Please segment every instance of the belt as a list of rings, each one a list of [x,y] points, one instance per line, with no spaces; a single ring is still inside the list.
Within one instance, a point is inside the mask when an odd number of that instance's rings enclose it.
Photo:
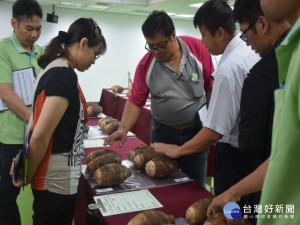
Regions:
[[[167,127],[169,128],[177,131],[181,133],[181,134],[186,133],[193,131],[197,130],[196,129],[200,130],[202,128],[202,124],[200,123],[198,124],[184,128],[176,129],[178,128]]]
[[[159,124],[164,127],[170,130],[178,132],[181,134],[182,134],[194,131],[197,129],[200,130],[202,127],[202,125],[200,121],[196,121],[195,123],[196,124],[185,128],[179,128],[171,127],[162,123],[158,122],[154,117],[152,117],[152,121],[156,124],[156,123]]]

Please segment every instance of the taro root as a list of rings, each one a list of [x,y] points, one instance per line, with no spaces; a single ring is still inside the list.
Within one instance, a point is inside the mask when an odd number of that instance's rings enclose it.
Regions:
[[[122,93],[124,90],[124,88],[118,85],[113,85],[111,88],[113,92],[118,93]]]
[[[113,122],[107,124],[104,128],[104,132],[110,135],[111,134],[116,131],[118,130],[119,126],[119,122],[115,121],[111,121]]]
[[[154,158],[159,157],[163,157],[164,155],[160,153],[155,152],[152,148],[149,148],[137,153],[133,160],[134,165],[137,169],[144,170],[145,168],[146,163],[153,159]]]
[[[114,163],[110,163],[112,164],[107,164],[99,168],[94,172],[93,177],[93,178],[96,182],[96,183],[102,187],[111,187],[116,186],[120,184],[126,180],[127,178],[131,176],[131,170],[124,166],[120,164]]]
[[[215,213],[209,217],[207,219],[204,223],[203,225],[227,225],[227,221],[226,218],[223,213],[219,212],[217,212]]]
[[[246,222],[245,222],[243,217],[242,217],[238,219],[232,219],[226,218],[227,222],[227,225],[247,225]]]
[[[172,172],[176,170],[178,168],[178,164],[177,161],[168,157],[158,157],[156,158],[155,158],[146,163],[145,167],[145,171],[150,177],[157,178],[164,178],[170,176]]]
[[[117,122],[117,120],[111,117],[104,117],[100,119],[99,118],[98,125],[102,128],[100,129],[104,130],[105,126],[110,123],[114,121]]]
[[[207,218],[207,211],[208,207],[212,201],[212,199],[208,198],[203,198],[205,199],[201,199],[195,202],[187,209],[186,214],[186,220],[190,223],[197,225],[203,224]]]
[[[133,161],[133,160],[138,153],[148,150],[154,150],[149,146],[141,146],[137,147],[129,151],[128,155],[128,159],[131,161]]]
[[[148,210],[138,214],[133,218],[129,221],[127,225],[154,225],[171,224],[175,224],[175,217],[172,215],[164,214],[166,213],[156,210]]]
[[[98,104],[97,103],[89,102],[90,103],[86,103],[88,104],[87,111],[88,117],[95,117],[99,115],[99,114],[103,112],[103,111],[102,107]]]
[[[93,175],[95,171],[96,170],[101,167],[107,164],[114,163],[122,164],[121,163],[121,156],[118,154],[108,153],[103,155],[102,155],[95,158],[90,162],[87,165],[86,171],[90,174]]]
[[[103,155],[110,153],[119,155],[120,157],[120,154],[115,151],[108,149],[105,149],[101,150],[97,150],[89,153],[86,158],[86,164],[87,164],[97,157]]]

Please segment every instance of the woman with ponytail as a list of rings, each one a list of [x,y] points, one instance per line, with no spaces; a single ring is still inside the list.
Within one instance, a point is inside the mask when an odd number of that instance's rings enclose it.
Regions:
[[[81,172],[81,164],[84,153],[82,137],[85,118],[85,100],[78,83],[78,79],[74,70],[85,71],[94,63],[96,59],[106,51],[106,42],[97,23],[93,19],[81,18],[72,23],[67,32],[60,31],[57,37],[53,38],[46,48],[44,55],[39,58],[38,63],[43,70],[41,72],[35,86],[31,132],[27,156],[28,162],[25,185],[31,183],[34,199],[33,208],[34,212],[33,221],[33,225],[71,225],[73,217],[76,200],[76,196],[79,179]],[[12,181],[15,186],[22,186],[25,182],[19,178]]]

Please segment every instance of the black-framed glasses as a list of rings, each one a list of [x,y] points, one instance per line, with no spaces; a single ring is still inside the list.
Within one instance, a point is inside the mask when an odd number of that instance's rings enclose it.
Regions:
[[[249,26],[240,36],[240,37],[243,41],[248,42],[248,36],[247,38],[246,32],[250,30],[255,24],[257,22],[257,18],[256,20],[252,22]]]
[[[146,50],[152,52],[152,53],[156,51],[161,52],[165,51],[165,47],[166,48],[168,43],[170,39],[170,35],[167,40],[163,42],[157,47],[155,47],[149,46],[148,42],[146,42],[145,47]]]

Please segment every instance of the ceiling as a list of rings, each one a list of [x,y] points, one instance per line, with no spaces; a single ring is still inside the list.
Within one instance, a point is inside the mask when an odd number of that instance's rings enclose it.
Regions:
[[[162,11],[162,9],[169,13],[170,16],[174,18],[187,19],[193,20],[192,19],[198,8],[188,6],[197,3],[205,2],[207,0],[37,0],[41,5],[48,6],[52,7],[54,4],[55,8],[68,8],[99,11],[114,13],[121,13],[139,15],[148,15],[152,11],[157,9]],[[234,1],[235,0],[229,0],[228,3],[232,6]],[[8,1],[13,2],[16,0],[5,0]]]

